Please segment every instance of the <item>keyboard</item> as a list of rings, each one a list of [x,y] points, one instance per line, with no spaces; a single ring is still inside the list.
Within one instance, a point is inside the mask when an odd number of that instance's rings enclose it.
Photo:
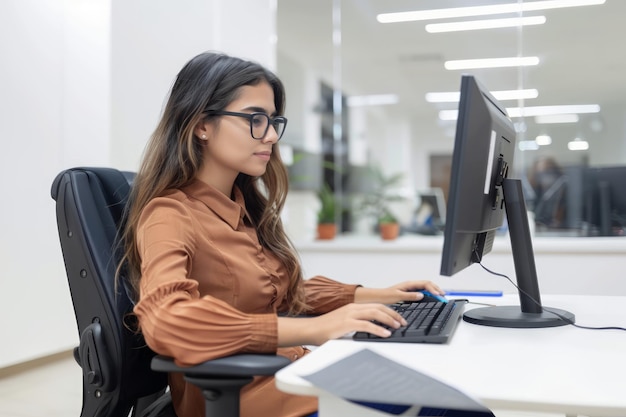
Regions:
[[[418,301],[397,303],[390,306],[404,317],[408,324],[397,329],[387,327],[392,333],[391,337],[383,338],[364,332],[356,332],[352,338],[357,341],[390,342],[427,343],[445,343],[449,340],[457,326],[462,315],[466,302],[465,300],[451,300],[447,302]]]

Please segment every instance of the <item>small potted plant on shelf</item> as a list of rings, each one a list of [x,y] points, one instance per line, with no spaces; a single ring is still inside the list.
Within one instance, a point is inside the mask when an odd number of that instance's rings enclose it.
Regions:
[[[318,192],[317,195],[320,202],[320,207],[317,213],[317,238],[323,240],[329,240],[334,238],[336,234],[337,228],[336,222],[337,204],[336,196],[326,182]]]
[[[378,227],[380,235],[383,240],[393,240],[397,238],[399,234],[400,226],[397,219],[391,212],[387,211],[378,218]]]

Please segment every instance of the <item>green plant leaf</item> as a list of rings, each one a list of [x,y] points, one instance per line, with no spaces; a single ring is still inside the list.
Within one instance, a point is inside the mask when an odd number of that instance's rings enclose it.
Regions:
[[[318,224],[331,223],[335,223],[337,210],[337,201],[336,197],[334,193],[330,188],[328,184],[324,183],[322,187],[317,194],[319,200],[321,204],[321,206],[317,213],[317,218]]]
[[[357,209],[362,213],[373,217],[377,223],[397,223],[397,219],[388,206],[390,202],[404,201],[405,197],[393,191],[393,188],[400,185],[404,178],[404,173],[397,173],[387,176],[383,172],[380,167],[373,165],[366,171],[370,178],[372,187],[372,191],[364,195]]]

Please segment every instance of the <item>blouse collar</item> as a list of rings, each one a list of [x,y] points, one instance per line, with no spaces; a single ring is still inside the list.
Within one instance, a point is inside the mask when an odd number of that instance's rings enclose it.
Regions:
[[[214,212],[234,229],[237,229],[240,220],[247,215],[243,193],[236,185],[233,188],[233,200],[212,186],[197,179],[190,184],[182,188],[187,195],[202,202],[208,208]]]

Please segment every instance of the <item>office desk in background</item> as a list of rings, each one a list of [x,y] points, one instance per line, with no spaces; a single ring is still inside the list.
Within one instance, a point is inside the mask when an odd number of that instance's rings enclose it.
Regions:
[[[486,289],[514,292],[514,287],[505,279],[489,274],[478,265],[474,265],[450,277],[440,276],[443,236],[426,236],[404,235],[394,241],[383,241],[377,236],[341,236],[329,241],[306,241],[295,242],[301,259],[305,277],[324,275],[343,282],[373,287],[385,287],[409,279],[428,279],[437,282],[443,289]],[[626,281],[623,277],[626,266],[626,238],[606,237],[589,238],[542,237],[533,239],[533,248],[540,287],[543,294],[561,294],[626,295]],[[509,236],[496,236],[492,252],[482,261],[487,268],[514,278],[515,272]],[[602,273],[598,272],[598,265],[602,265]]]
[[[541,329],[511,329],[480,326],[461,321],[451,341],[444,345],[362,342],[357,342],[347,339],[329,341],[305,357],[278,372],[275,381],[279,389],[296,394],[318,396],[320,401],[320,417],[377,416],[382,415],[351,404],[321,390],[299,377],[319,370],[363,348],[367,348],[409,367],[435,377],[472,395],[493,410],[512,410],[592,416],[626,416],[626,332],[617,330],[587,330],[569,326]],[[546,295],[541,299],[544,306],[565,309],[575,314],[577,324],[596,327],[607,326],[626,327],[626,296],[568,296]],[[501,298],[474,298],[475,301],[505,305],[519,303],[517,295],[506,295]],[[480,307],[469,303],[467,309]]]

